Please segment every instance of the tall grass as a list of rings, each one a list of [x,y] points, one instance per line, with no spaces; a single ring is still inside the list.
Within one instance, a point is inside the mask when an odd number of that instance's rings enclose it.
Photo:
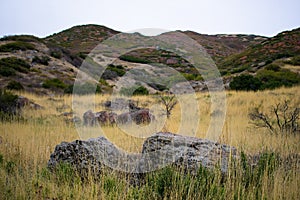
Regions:
[[[219,142],[237,147],[239,152],[245,152],[245,155],[261,153],[262,157],[254,169],[247,161],[247,156],[241,156],[240,160],[231,163],[228,173],[222,174],[218,169],[211,171],[201,168],[197,175],[182,175],[179,168],[169,167],[147,174],[142,185],[130,185],[126,177],[108,170],[103,172],[97,181],[92,176],[85,180],[81,180],[69,165],[61,165],[56,173],[52,173],[46,168],[48,160],[56,145],[64,141],[71,141],[81,138],[73,124],[67,124],[59,113],[71,111],[72,96],[59,96],[52,98],[26,93],[20,93],[46,108],[42,110],[35,110],[25,109],[23,113],[24,120],[12,120],[0,122],[0,199],[300,199],[300,165],[299,156],[290,160],[291,155],[300,155],[300,135],[270,135],[266,129],[258,129],[249,123],[248,114],[252,107],[259,106],[266,111],[273,105],[286,99],[299,106],[299,87],[293,87],[261,92],[227,92],[227,109],[224,127]],[[118,127],[101,127],[105,136],[122,149],[132,152],[140,152],[144,139],[138,135],[130,135]],[[210,98],[208,93],[197,94],[200,111],[200,119],[196,137],[205,137],[211,118]],[[162,129],[173,132],[178,132],[182,112],[179,104],[174,109],[170,118]],[[95,111],[103,110],[102,103],[110,97],[106,95],[95,95]],[[156,103],[156,99],[150,96],[135,96],[134,99],[148,106]],[[84,139],[101,135],[98,127],[87,128],[81,127],[86,129]],[[85,111],[83,107],[80,116]],[[89,102],[88,97],[83,97]]]

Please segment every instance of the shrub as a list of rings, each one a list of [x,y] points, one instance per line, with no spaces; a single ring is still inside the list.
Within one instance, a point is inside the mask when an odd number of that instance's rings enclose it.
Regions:
[[[262,113],[258,107],[254,108],[253,109],[249,114],[249,117],[253,124],[258,127],[263,127],[268,129],[272,133],[279,133],[283,134],[290,133],[299,133],[300,131],[299,124],[300,108],[296,106],[291,106],[289,101],[285,100],[283,103],[279,103],[269,109],[270,113]]]
[[[55,58],[60,59],[62,56],[61,52],[57,51],[51,51],[50,55]]]
[[[149,93],[149,92],[145,87],[141,86],[139,86],[133,93],[133,95],[148,95]]]
[[[16,73],[12,71],[16,71],[26,73],[29,71],[30,67],[30,66],[25,60],[14,57],[8,57],[6,58],[2,58],[0,61],[0,67],[1,75],[9,74],[7,76],[13,75]]]
[[[281,70],[280,66],[279,66],[275,64],[270,64],[265,67],[266,70],[270,70],[276,72],[280,71]]]
[[[128,96],[135,95],[148,95],[149,93],[149,91],[143,86],[133,86],[135,87],[126,88],[122,87],[124,88],[121,88],[120,93],[122,95]]]
[[[102,74],[103,79],[109,79],[111,80],[115,78],[123,76],[126,72],[125,69],[122,65],[118,65],[116,66],[111,64],[111,65],[108,66],[104,72],[103,75]]]
[[[285,61],[286,64],[295,65],[300,65],[300,56],[295,56],[293,57],[289,60]]]
[[[12,76],[16,74],[15,70],[12,69],[7,67],[1,67],[0,65],[0,75],[8,77],[8,76]]]
[[[12,36],[4,36],[4,37],[0,39],[0,41],[15,41],[30,42],[43,42],[43,40],[35,36],[31,35],[14,35]]]
[[[262,89],[272,89],[283,86],[289,87],[300,83],[300,78],[299,74],[295,73],[285,69],[280,69],[279,71],[275,71],[266,69],[263,69],[257,73],[257,78],[258,78],[263,82]]]
[[[256,91],[260,89],[261,89],[262,83],[259,79],[250,75],[243,75],[245,74],[238,76],[233,78],[233,79],[230,83],[230,88],[234,90],[244,90],[249,91],[251,90]]]
[[[35,46],[33,44],[25,42],[19,41],[15,41],[17,42],[8,43],[0,46],[0,52],[11,52],[17,50],[23,50],[21,51],[30,50],[34,50],[35,48]]]
[[[178,102],[175,95],[170,96],[166,96],[160,95],[159,98],[159,102],[164,106],[167,118],[170,118],[171,114],[172,111]]]
[[[13,90],[23,90],[24,88],[21,83],[20,83],[16,81],[12,80],[13,81],[10,81],[6,87],[6,89]]]
[[[0,90],[0,111],[1,113],[10,114],[16,114],[16,103],[18,96],[4,90]]]
[[[49,79],[45,81],[42,85],[42,87],[47,88],[56,89],[54,88],[61,89],[65,89],[66,87],[66,85],[59,79],[55,78],[53,79]]]
[[[98,84],[95,89],[95,84],[91,83],[83,83],[85,84],[80,85],[82,86],[76,87],[75,91],[73,88],[73,85],[69,85],[69,86],[65,88],[64,93],[69,94],[75,94],[84,95],[88,94],[101,93],[101,88]]]
[[[201,75],[199,74],[194,74],[186,73],[182,73],[182,74],[186,80],[191,81],[191,80],[198,81],[202,81],[203,79]]]
[[[87,55],[87,54],[83,52],[79,52],[78,56],[83,59],[86,59]]]
[[[38,63],[39,64],[46,65],[46,66],[50,63],[48,63],[50,60],[51,59],[47,56],[43,56],[41,57],[35,56],[32,60],[33,63]]]
[[[121,65],[116,65],[118,66],[113,65],[109,65],[107,68],[107,69],[115,72],[119,75],[117,76],[123,76],[126,72],[125,73],[125,68]]]
[[[151,62],[145,59],[136,57],[134,56],[127,55],[123,55],[119,57],[119,59],[125,61],[130,62],[141,63],[148,64],[146,63],[151,63]]]

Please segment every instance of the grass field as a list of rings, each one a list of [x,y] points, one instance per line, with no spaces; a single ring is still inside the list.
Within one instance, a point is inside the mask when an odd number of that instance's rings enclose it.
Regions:
[[[291,104],[299,107],[300,87],[294,87],[260,92],[240,92],[228,91],[226,101],[227,108],[224,126],[219,142],[234,146],[241,152],[248,154],[266,153],[266,160],[255,170],[250,170],[249,166],[241,161],[231,167],[227,174],[222,178],[218,170],[210,171],[204,169],[196,176],[183,176],[175,169],[169,167],[162,170],[148,174],[144,185],[140,186],[129,185],[126,181],[126,177],[121,177],[117,174],[110,172],[104,172],[99,181],[95,181],[92,177],[87,181],[83,181],[77,177],[70,167],[64,165],[54,175],[47,170],[47,162],[56,145],[64,141],[72,141],[80,138],[76,128],[71,124],[67,124],[59,114],[72,110],[72,96],[59,96],[51,98],[27,93],[21,94],[46,108],[42,110],[35,110],[25,109],[23,113],[24,120],[16,119],[0,122],[0,199],[300,199],[300,164],[299,157],[286,161],[289,163],[280,162],[277,156],[282,158],[300,154],[300,135],[280,135],[270,134],[267,129],[254,127],[249,121],[248,114],[252,108],[260,106],[263,111],[268,112],[272,106],[285,100],[290,100]],[[139,137],[150,134],[141,132],[131,135],[116,127],[101,127],[105,136],[122,149],[132,152],[140,152],[144,138]],[[211,106],[209,93],[198,93],[197,98],[199,103],[200,115],[199,126],[195,133],[197,137],[204,138],[211,119]],[[164,131],[177,132],[183,112],[178,104],[173,111],[171,117],[160,130]],[[140,105],[150,106],[158,102],[153,96],[137,96],[133,98],[138,101]],[[96,95],[95,100],[96,111],[102,110],[102,103],[110,97],[106,95]],[[97,137],[101,135],[98,127],[87,129],[84,138]],[[191,134],[182,132],[181,134]]]

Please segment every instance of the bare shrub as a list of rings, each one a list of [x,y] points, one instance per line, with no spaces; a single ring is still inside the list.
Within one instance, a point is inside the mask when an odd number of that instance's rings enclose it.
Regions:
[[[300,132],[299,124],[299,120],[300,108],[298,107],[292,106],[290,105],[290,101],[286,100],[285,101],[281,103],[277,103],[276,105],[272,106],[269,113],[267,113],[261,112],[259,107],[254,108],[249,114],[249,117],[251,121],[255,126],[259,127],[263,127],[269,129],[271,133],[275,133],[276,134],[280,133],[283,134],[289,133],[293,133],[295,134]]]

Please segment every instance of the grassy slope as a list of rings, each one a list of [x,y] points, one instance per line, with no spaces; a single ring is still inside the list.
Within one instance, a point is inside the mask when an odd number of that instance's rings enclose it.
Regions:
[[[149,199],[174,198],[172,199],[219,198],[229,199],[238,198],[271,198],[300,199],[299,164],[293,164],[289,170],[283,165],[279,165],[273,172],[268,175],[268,170],[264,172],[259,180],[253,179],[248,187],[246,177],[255,177],[255,174],[244,174],[242,167],[231,168],[224,184],[217,172],[213,173],[213,177],[202,174],[205,178],[193,179],[188,179],[168,170],[151,174],[145,186],[139,187],[130,186],[125,182],[126,177],[120,179],[115,173],[106,173],[101,177],[100,182],[94,182],[92,179],[84,183],[74,177],[67,167],[63,168],[60,175],[51,175],[45,168],[50,155],[54,149],[55,145],[63,141],[72,141],[79,138],[77,131],[73,126],[68,125],[57,115],[64,111],[71,111],[71,96],[56,97],[56,102],[47,98],[25,93],[25,95],[48,109],[37,111],[27,110],[24,115],[28,122],[13,121],[9,122],[0,122],[0,136],[1,140],[0,147],[0,154],[4,157],[0,163],[0,172],[1,176],[0,185],[0,199],[21,199],[25,198],[39,199],[43,198],[64,199]],[[292,153],[299,154],[300,150],[299,142],[300,136],[278,136],[268,134],[266,130],[254,128],[249,122],[247,115],[250,109],[261,104],[263,111],[268,111],[269,107],[287,98],[296,104],[299,97],[299,87],[291,88],[260,92],[227,92],[227,115],[220,142],[235,146],[247,153],[257,153],[267,149],[273,152],[277,152],[284,156]],[[134,152],[140,152],[143,139],[125,134],[116,127],[104,127],[105,134],[110,140],[123,149]],[[197,137],[204,137],[210,120],[210,99],[208,93],[197,94],[201,115]],[[181,115],[180,104],[175,109],[171,118],[166,123],[163,129],[174,132],[178,130]],[[146,102],[150,104],[155,103],[155,99],[148,97],[134,97],[141,102]],[[91,128],[87,137],[99,137],[99,129]],[[108,96],[99,95],[95,97],[98,103],[103,102]],[[96,110],[101,110],[101,104],[97,104]],[[88,103],[89,97],[83,97]]]

